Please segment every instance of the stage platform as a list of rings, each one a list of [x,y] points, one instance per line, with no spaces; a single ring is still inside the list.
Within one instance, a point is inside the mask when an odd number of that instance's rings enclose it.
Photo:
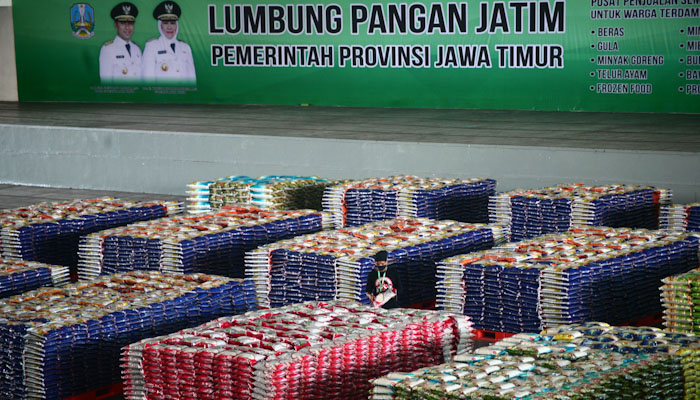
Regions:
[[[403,174],[444,177],[489,177],[498,180],[497,191],[545,186],[568,182],[584,182],[590,184],[625,183],[672,188],[676,204],[700,201],[700,114],[605,113],[316,107],[137,104],[51,103],[0,103],[0,183],[98,190],[183,195],[188,182],[232,175],[313,175],[331,178],[362,178]]]

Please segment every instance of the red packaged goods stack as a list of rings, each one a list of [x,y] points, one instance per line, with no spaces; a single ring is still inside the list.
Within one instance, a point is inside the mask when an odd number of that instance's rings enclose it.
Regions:
[[[393,310],[376,309],[350,302],[309,302],[272,310],[252,312],[237,316],[220,318],[203,325],[166,336],[143,340],[123,348],[122,365],[126,399],[306,399],[367,399],[371,387],[370,380],[392,371],[406,371],[451,360],[453,355],[471,349],[471,324],[466,316],[422,310],[397,309]]]

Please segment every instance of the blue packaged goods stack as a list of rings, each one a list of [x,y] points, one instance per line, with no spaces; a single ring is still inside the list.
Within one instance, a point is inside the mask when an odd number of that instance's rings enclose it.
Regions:
[[[517,190],[498,194],[491,197],[489,205],[490,222],[510,227],[510,241],[518,241],[552,233],[563,232],[572,227],[581,226],[599,226],[659,229],[659,206],[671,203],[671,190],[625,185],[587,186],[580,184],[572,185],[561,185],[535,190]]]
[[[676,335],[653,328],[615,328],[599,323],[589,323],[581,326],[565,326],[539,334],[519,334],[473,352],[455,356],[452,362],[408,372],[391,373],[373,381],[372,400],[408,399],[515,399],[538,400],[550,399],[571,400],[618,399],[695,399],[696,382],[689,384],[684,366],[689,349],[700,350],[700,341],[697,337]]]
[[[438,308],[456,312],[461,311],[470,316],[476,329],[501,332],[536,332],[545,327],[594,320],[618,324],[660,312],[661,308],[658,289],[663,279],[671,275],[691,270],[698,265],[698,238],[687,234],[673,234],[669,232],[600,227],[602,228],[577,228],[572,231],[509,244],[481,252],[456,256],[442,261],[438,266]]]
[[[263,176],[256,178],[245,176],[231,176],[211,181],[199,181],[188,184],[188,210],[192,213],[205,212],[227,206],[235,206],[248,205],[268,209],[290,210],[299,209],[322,209],[321,199],[325,188],[338,182],[312,176]]]
[[[700,232],[700,203],[692,203],[694,204],[682,205],[669,205],[661,208],[660,223],[660,228],[672,230],[694,232]]]
[[[12,261],[0,259],[0,299],[12,296],[42,287],[61,286],[67,284],[70,278],[69,273],[69,268],[64,266],[55,266],[37,262],[27,261]]]
[[[330,226],[328,222],[329,218],[322,213],[311,210],[282,211],[276,210],[264,210],[254,207],[225,207],[220,210],[207,213],[167,218],[144,222],[94,233],[83,238],[80,245],[80,259],[78,270],[81,279],[91,279],[99,275],[136,270],[157,270],[169,273],[186,273],[197,272],[239,278],[244,276],[244,253],[262,245],[300,235],[319,231]]]
[[[488,207],[489,197],[495,193],[496,181],[492,179],[455,179],[421,178],[410,176],[396,176],[387,178],[377,178],[358,181],[351,181],[327,188],[323,196],[323,209],[333,215],[333,223],[336,228],[364,225],[368,223],[400,217],[456,220],[461,222],[480,223],[489,223]]]
[[[78,247],[80,236],[110,228],[181,213],[183,204],[179,202],[123,202],[111,197],[63,202],[41,203],[21,208],[0,211],[0,224],[3,228],[0,232],[0,251],[3,258],[13,260],[37,261],[55,265],[69,266],[74,274],[78,261]]]
[[[393,310],[375,309],[352,302],[310,302],[277,309],[253,312],[233,317],[224,317],[197,327],[159,338],[147,339],[124,348],[123,366],[126,398],[130,400],[222,399],[295,399],[314,400],[337,399],[367,399],[371,386],[369,380],[391,371],[405,371],[449,360],[457,353],[471,350],[469,321],[466,316],[422,310],[397,309]]]
[[[120,348],[147,337],[167,334],[226,315],[246,312],[256,308],[252,284],[246,281],[197,274],[168,276],[155,272],[133,272],[128,274],[114,275],[95,281],[74,283],[62,288],[43,288],[0,301],[0,365],[4,373],[0,375],[0,398],[13,399],[33,398],[62,399],[120,382]]]
[[[435,266],[437,261],[452,255],[489,248],[503,241],[502,228],[495,226],[463,223],[452,221],[437,221],[419,218],[406,218],[382,221],[362,226],[302,236],[260,247],[246,254],[246,276],[256,283],[259,305],[276,307],[306,301],[331,300],[354,300],[366,304],[370,302],[365,293],[365,285],[369,274],[375,266],[374,256],[380,249],[389,252],[389,265],[397,271],[402,288],[397,301],[402,307],[435,299]]]
[[[700,268],[696,268],[691,271],[681,274],[671,276],[661,280],[664,284],[660,287],[664,309],[664,326],[670,331],[700,335]]]

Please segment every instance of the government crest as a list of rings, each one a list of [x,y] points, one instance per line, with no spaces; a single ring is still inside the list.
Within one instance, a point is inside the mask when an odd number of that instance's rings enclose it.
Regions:
[[[82,39],[88,39],[94,35],[94,30],[95,20],[93,7],[86,3],[75,3],[70,10],[70,22],[74,37]]]

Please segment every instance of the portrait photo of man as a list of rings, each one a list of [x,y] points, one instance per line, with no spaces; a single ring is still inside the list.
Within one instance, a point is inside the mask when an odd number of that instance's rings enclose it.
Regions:
[[[116,31],[116,36],[114,39],[104,43],[100,51],[99,61],[100,79],[103,84],[120,83],[140,80],[142,76],[142,52],[138,45],[130,40],[134,32],[134,24],[138,13],[138,9],[133,3],[127,2],[123,2],[116,5],[111,11],[111,16],[114,21],[114,27]]]

